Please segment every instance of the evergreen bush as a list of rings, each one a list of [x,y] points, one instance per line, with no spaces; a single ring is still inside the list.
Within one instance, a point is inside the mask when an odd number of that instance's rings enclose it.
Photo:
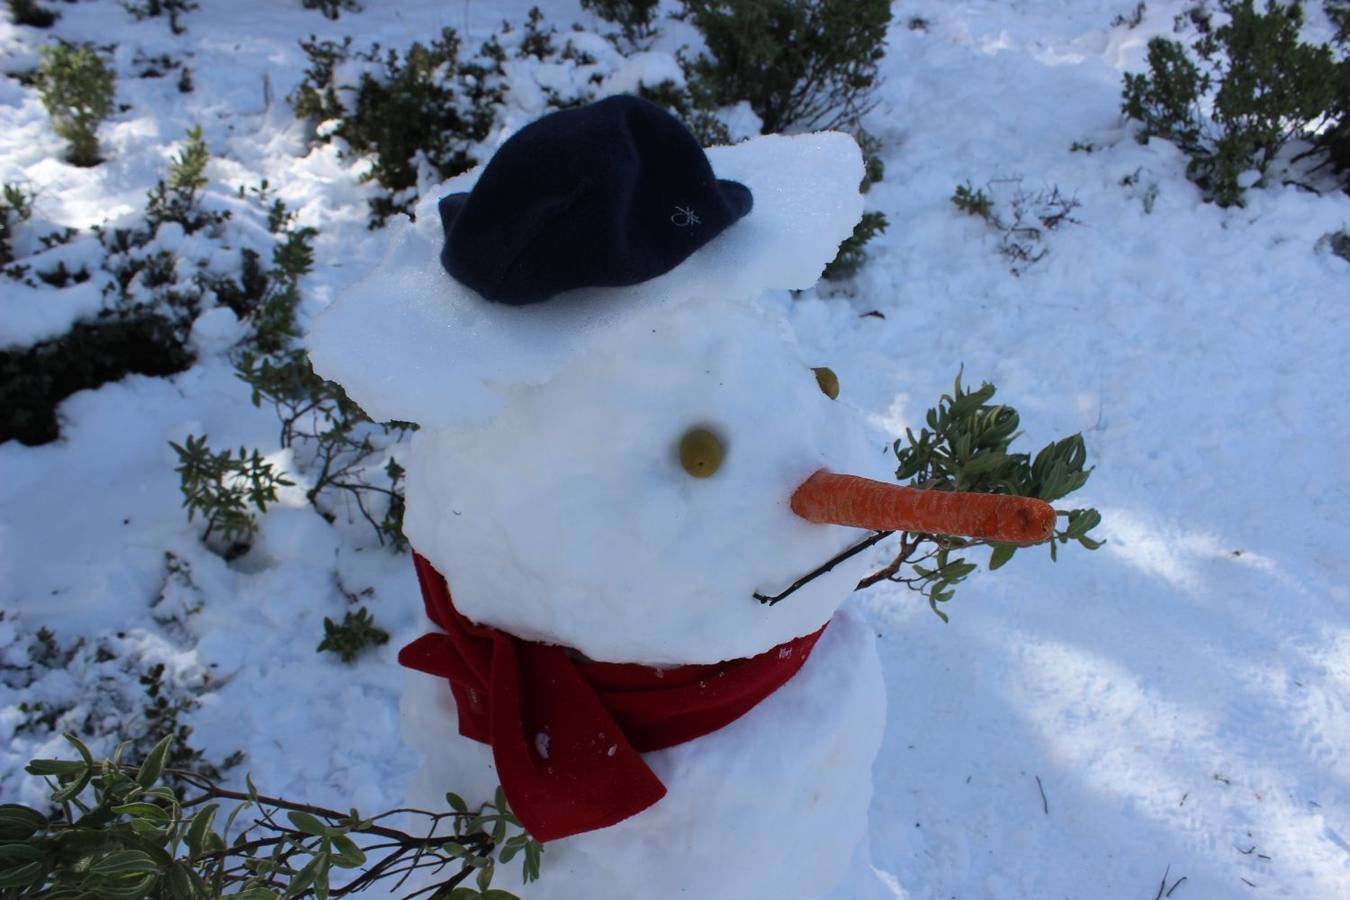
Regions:
[[[656,35],[656,14],[660,5],[660,0],[581,0],[581,7],[620,27],[622,38],[629,49],[637,50],[649,48]]]
[[[891,14],[890,0],[685,0],[685,16],[702,32],[708,54],[688,62],[691,88],[703,106],[721,108],[746,100],[762,121],[764,133],[844,128],[852,129],[875,103],[872,98]]]
[[[138,21],[148,18],[164,16],[168,18],[170,29],[175,34],[184,34],[186,29],[179,20],[179,15],[200,7],[195,0],[123,0],[123,7]]]
[[[1141,144],[1156,136],[1171,140],[1190,157],[1186,174],[1203,189],[1206,198],[1223,206],[1240,205],[1252,171],[1263,179],[1282,148],[1294,139],[1312,137],[1334,119],[1338,79],[1344,85],[1344,62],[1338,70],[1329,46],[1301,42],[1302,6],[1267,0],[1264,12],[1257,12],[1253,0],[1223,0],[1220,7],[1230,21],[1203,34],[1189,49],[1179,41],[1155,37],[1148,46],[1148,73],[1125,75],[1122,111],[1142,124],[1137,136]]]
[[[355,612],[347,611],[341,623],[334,622],[330,617],[324,617],[324,638],[316,648],[317,652],[329,651],[337,655],[343,663],[351,663],[367,648],[386,644],[389,639],[388,633],[377,625],[366,607],[362,606]]]
[[[32,196],[17,184],[5,183],[0,191],[0,267],[8,266],[14,259],[13,242],[14,230],[20,223],[28,220],[32,214]]]
[[[101,161],[98,151],[97,131],[99,124],[112,113],[115,91],[115,75],[92,48],[72,46],[62,43],[44,47],[37,77],[38,90],[56,133],[69,142],[66,160],[75,166],[88,167],[96,165]]]
[[[302,0],[304,9],[318,10],[327,18],[331,20],[339,19],[341,11],[360,12],[363,8],[357,0]]]
[[[11,15],[15,24],[39,28],[46,28],[51,26],[58,17],[58,14],[32,0],[7,0]]]

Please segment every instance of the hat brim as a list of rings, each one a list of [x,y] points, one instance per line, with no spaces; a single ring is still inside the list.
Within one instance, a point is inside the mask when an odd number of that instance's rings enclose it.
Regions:
[[[807,289],[817,280],[861,215],[862,156],[851,136],[828,132],[808,135],[759,137],[735,146],[709,148],[706,153],[730,200],[742,195],[748,211],[740,219],[669,272],[633,286],[574,289],[540,304],[518,307],[492,303],[447,275],[439,262],[443,233],[438,204],[446,194],[466,196],[479,174],[477,169],[451,180],[417,204],[416,222],[390,225],[390,246],[377,268],[338,297],[313,321],[306,340],[316,372],[339,383],[375,420],[402,420],[433,428],[488,420],[500,403],[499,387],[543,383],[615,324],[655,307],[695,297],[741,301],[772,289]],[[456,198],[447,205],[455,211],[464,201]]]

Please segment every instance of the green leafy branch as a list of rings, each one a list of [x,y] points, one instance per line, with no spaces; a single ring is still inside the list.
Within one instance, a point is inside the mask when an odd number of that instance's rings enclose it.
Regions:
[[[207,443],[207,436],[188,435],[183,445],[169,442],[179,459],[180,489],[190,522],[198,512],[206,519],[206,528],[201,540],[207,540],[217,528],[225,542],[247,544],[256,529],[256,522],[249,507],[265,512],[268,503],[277,501],[277,488],[294,484],[261,457],[257,448],[250,453],[244,446],[239,448],[236,455],[229,450],[213,451]]]
[[[54,812],[50,815],[20,804],[0,804],[0,896],[12,900],[42,897],[51,900],[206,900],[223,896],[259,900],[344,898],[390,878],[398,891],[416,871],[454,869],[454,874],[404,899],[431,893],[438,898],[478,897],[513,900],[514,894],[489,887],[496,867],[524,852],[522,875],[527,882],[537,879],[543,848],[520,829],[501,792],[474,812],[458,795],[447,795],[451,810],[439,813],[400,808],[369,817],[260,794],[249,778],[247,793],[224,789],[199,773],[165,768],[172,738],[161,739],[139,766],[121,762],[125,743],[109,759],[95,760],[86,745],[67,733],[79,760],[33,759],[25,771],[48,780]],[[414,834],[381,824],[394,815],[419,817],[427,827]],[[161,783],[166,776],[176,778],[180,793]],[[454,834],[436,834],[448,819]],[[476,888],[462,883],[474,876]]]
[[[1086,448],[1080,433],[1045,445],[1035,456],[1010,451],[1010,445],[1019,435],[1020,415],[1011,406],[991,403],[997,389],[989,382],[974,390],[963,389],[959,373],[952,394],[943,394],[937,406],[926,413],[926,424],[916,436],[911,428],[892,445],[898,461],[896,479],[924,489],[991,493],[1030,497],[1053,503],[1084,486],[1093,469],[1085,468]],[[887,580],[903,584],[925,595],[935,613],[946,622],[948,617],[938,606],[951,600],[956,586],[978,568],[958,553],[980,546],[992,547],[988,565],[992,571],[1009,562],[1019,546],[936,534],[902,533],[900,548],[893,562],[859,582],[859,589]],[[1102,543],[1088,535],[1102,520],[1097,509],[1056,510],[1063,523],[1048,541],[1051,560],[1057,559],[1057,546],[1073,541],[1091,551]]]

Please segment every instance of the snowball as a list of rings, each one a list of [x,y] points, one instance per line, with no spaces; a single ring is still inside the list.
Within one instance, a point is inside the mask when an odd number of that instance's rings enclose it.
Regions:
[[[849,136],[831,132],[794,136],[766,136],[731,147],[710,148],[708,155],[717,176],[747,184],[756,198],[753,211],[667,274],[632,287],[578,289],[538,305],[523,308],[491,303],[454,281],[439,265],[442,234],[436,203],[442,195],[471,189],[479,169],[453,179],[418,203],[416,223],[394,224],[385,258],[374,272],[343,294],[313,322],[307,342],[316,371],[342,384],[352,398],[377,420],[402,419],[430,427],[489,419],[499,404],[498,387],[544,383],[573,357],[585,352],[615,326],[643,311],[701,296],[739,302],[772,288],[802,289],[813,284],[861,215],[861,155]]]
[[[216,306],[203,312],[193,321],[190,338],[193,347],[198,355],[206,356],[227,351],[243,337],[247,329],[231,309],[221,306]]]

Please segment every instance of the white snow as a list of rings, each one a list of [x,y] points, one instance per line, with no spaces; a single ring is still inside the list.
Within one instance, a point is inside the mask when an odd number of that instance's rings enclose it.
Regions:
[[[946,627],[903,587],[882,585],[845,603],[877,638],[888,705],[866,830],[872,859],[901,897],[1151,899],[1166,871],[1172,900],[1350,897],[1350,565],[1350,484],[1343,475],[1350,420],[1340,389],[1350,348],[1345,261],[1327,251],[1326,235],[1350,226],[1350,198],[1331,189],[1318,196],[1267,178],[1239,209],[1209,207],[1184,176],[1186,157],[1163,141],[1140,147],[1118,114],[1122,72],[1141,70],[1149,37],[1168,36],[1185,0],[1152,1],[1138,29],[1109,27],[1131,4],[917,0],[897,6],[871,129],[883,140],[887,175],[864,199],[891,221],[847,295],[828,286],[759,301],[792,320],[802,362],[831,366],[881,442],[916,426],[963,363],[967,383],[989,378],[1021,413],[1026,449],[1081,429],[1096,469],[1078,504],[1101,508],[1108,545],[1096,552],[1022,553],[996,574],[981,572],[958,590]],[[131,378],[71,397],[61,408],[63,440],[40,448],[0,445],[0,655],[5,667],[26,665],[34,632],[47,626],[64,648],[124,634],[127,659],[181,660],[180,672],[214,672],[201,706],[183,716],[212,762],[243,749],[247,760],[225,777],[239,787],[245,770],[268,792],[365,812],[397,806],[409,795],[418,754],[400,735],[399,698],[436,681],[396,668],[395,649],[426,629],[409,560],[378,548],[353,509],[330,527],[293,494],[264,516],[261,546],[228,565],[199,543],[200,524],[185,521],[169,441],[207,432],[215,445],[280,450],[272,411],[254,407],[226,361],[212,355],[174,379]],[[197,92],[178,95],[172,78],[139,79],[120,61],[119,111],[100,133],[106,164],[91,170],[68,167],[34,90],[0,77],[0,180],[32,185],[42,228],[114,221],[141,207],[188,127],[202,123],[221,195],[265,177],[319,234],[317,269],[303,281],[307,315],[377,268],[387,240],[365,229],[367,186],[332,147],[310,148],[281,98],[303,77],[300,35],[403,47],[450,24],[482,40],[506,17],[519,22],[534,1],[371,3],[334,23],[296,3],[203,1],[177,37],[159,20],[136,23],[111,0],[56,5],[59,37],[190,54]],[[139,698],[138,671],[81,664],[26,685],[20,671],[0,668],[0,795],[36,802],[42,791],[21,769],[30,757],[66,754],[58,735],[26,722],[18,704],[40,699],[77,712],[101,677]],[[1047,236],[1048,256],[1014,278],[989,228],[949,204],[955,185],[1021,176],[1027,190],[1057,185],[1080,201],[1079,221]],[[99,308],[88,286],[26,288],[0,283],[0,327],[7,347],[51,336]],[[392,638],[348,667],[315,650],[325,616],[338,618],[367,587],[366,603]],[[774,754],[701,775],[707,802],[736,798],[716,820],[733,825],[764,802],[757,770],[780,771]],[[487,421],[502,394],[494,388],[453,382],[403,404]],[[33,66],[48,34],[0,21],[0,52],[9,70]],[[776,718],[777,694],[750,715],[774,716],[783,755],[819,712]],[[748,829],[733,845],[746,868],[781,857]],[[541,883],[567,886],[572,868],[561,848],[545,851]],[[574,2],[543,3],[548,19],[602,29]],[[461,761],[465,796],[496,786],[491,771]],[[362,349],[374,369],[404,360],[394,340]],[[190,564],[192,587],[166,573],[165,551]],[[861,828],[862,812],[840,810],[831,824],[844,833]],[[364,325],[417,326],[372,308]],[[527,374],[538,384],[563,367],[551,357]],[[549,447],[532,448],[526,477],[548,462]],[[454,731],[442,694],[440,716],[418,719]],[[409,363],[439,372],[410,344]],[[642,525],[635,502],[622,525]],[[398,393],[374,381],[367,394]]]

